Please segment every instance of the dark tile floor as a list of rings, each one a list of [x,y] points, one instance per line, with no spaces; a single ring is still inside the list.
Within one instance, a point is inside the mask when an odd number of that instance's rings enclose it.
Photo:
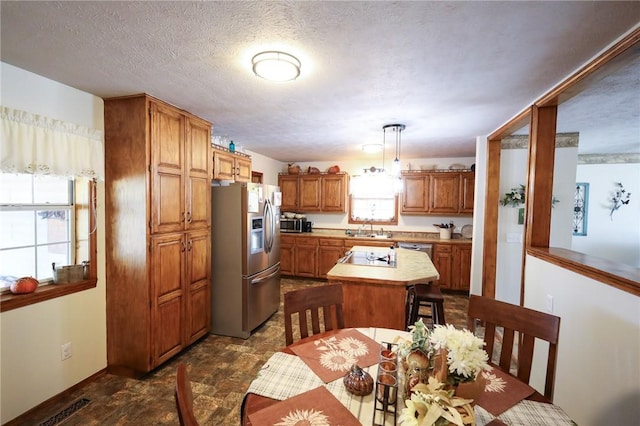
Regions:
[[[32,425],[48,424],[81,425],[179,425],[174,400],[173,391],[176,367],[179,362],[186,362],[191,381],[196,415],[201,425],[238,425],[240,421],[240,405],[245,392],[260,368],[274,352],[285,345],[282,307],[247,340],[213,335],[209,335],[166,364],[140,380],[131,379],[107,374],[68,396],[54,405],[35,411],[21,424]],[[467,295],[445,294],[445,310],[447,322],[459,327],[466,327]],[[47,422],[50,418],[82,398],[87,398],[91,402],[76,411],[62,422]],[[282,279],[282,292],[308,286],[322,285],[324,281]]]

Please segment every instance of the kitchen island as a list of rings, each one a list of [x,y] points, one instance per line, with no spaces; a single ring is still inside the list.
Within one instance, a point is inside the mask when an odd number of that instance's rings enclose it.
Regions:
[[[405,313],[406,291],[407,286],[419,283],[425,283],[438,279],[439,274],[428,255],[418,251],[396,248],[396,265],[386,266],[375,265],[373,260],[370,264],[362,264],[345,262],[336,264],[326,275],[330,283],[343,283],[343,306],[345,327],[380,327],[396,329],[405,329]],[[375,247],[361,246],[354,246],[350,250],[355,255],[363,256],[368,254],[370,259],[376,259],[387,254],[387,249]]]

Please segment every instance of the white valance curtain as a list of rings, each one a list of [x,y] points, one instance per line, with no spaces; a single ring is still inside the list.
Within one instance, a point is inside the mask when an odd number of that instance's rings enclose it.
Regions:
[[[104,180],[104,155],[102,131],[6,107],[0,107],[1,126],[0,131],[0,170],[4,172],[62,176],[70,178],[81,177]]]

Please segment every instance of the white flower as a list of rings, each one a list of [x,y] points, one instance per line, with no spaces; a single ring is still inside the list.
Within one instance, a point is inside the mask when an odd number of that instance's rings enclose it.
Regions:
[[[283,420],[273,426],[294,426],[299,424],[303,424],[311,426],[330,426],[329,418],[320,411],[316,411],[312,409],[310,410],[298,410],[291,412],[280,420]]]
[[[352,337],[347,337],[339,340],[338,346],[343,350],[347,352],[356,357],[365,355],[369,352],[366,344],[360,340],[356,339]]]
[[[506,387],[506,382],[502,378],[495,375],[489,372],[483,372],[482,375],[486,380],[485,391],[490,392],[504,392]]]
[[[441,325],[436,325],[430,336],[430,340],[435,350],[445,349],[447,352],[447,364],[449,368],[449,372],[456,374],[470,380],[474,379],[479,372],[488,368],[488,356],[484,348],[485,342],[466,329],[462,330],[457,329],[450,324],[445,326]]]
[[[322,366],[330,370],[335,371],[346,371],[358,360],[348,352],[340,350],[333,350],[323,353],[320,357],[320,362]]]

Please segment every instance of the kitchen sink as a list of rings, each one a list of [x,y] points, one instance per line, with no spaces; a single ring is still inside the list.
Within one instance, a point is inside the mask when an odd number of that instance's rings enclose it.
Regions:
[[[370,266],[388,267],[395,268],[396,266],[396,262],[388,262],[388,251],[369,251],[348,251],[345,256],[338,260],[338,263],[343,263],[348,264]]]
[[[362,235],[354,234],[353,233],[348,235],[351,237],[364,238],[383,239],[389,239],[393,237],[389,234],[374,234],[366,235],[360,234]]]

